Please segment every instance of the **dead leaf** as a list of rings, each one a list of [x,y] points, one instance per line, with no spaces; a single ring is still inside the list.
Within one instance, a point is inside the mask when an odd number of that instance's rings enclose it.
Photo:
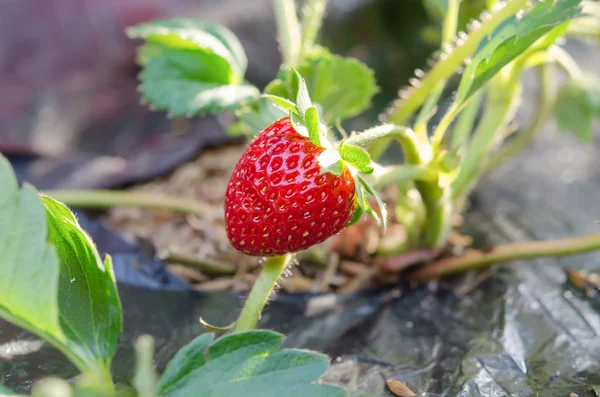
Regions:
[[[396,380],[390,379],[392,380],[387,380],[386,383],[391,392],[400,397],[415,397],[415,393],[403,383],[397,380]]]

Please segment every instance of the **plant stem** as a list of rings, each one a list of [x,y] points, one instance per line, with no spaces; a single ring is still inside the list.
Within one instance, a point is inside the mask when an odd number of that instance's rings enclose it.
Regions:
[[[441,53],[449,52],[452,47],[453,41],[457,33],[458,19],[461,0],[449,0],[448,5],[448,9],[445,16],[442,29]],[[434,112],[434,109],[438,102],[442,94],[447,81],[447,79],[444,79],[439,82],[433,91],[432,91],[422,107],[415,121],[415,131],[422,131],[426,136],[427,132],[426,124],[428,120]],[[420,123],[424,123],[423,128],[417,127]]]
[[[302,10],[302,33],[301,56],[304,56],[313,46],[316,39],[324,17],[327,6],[328,0],[306,0]]]
[[[366,147],[379,140],[390,138],[398,140],[402,146],[404,151],[407,163],[412,164],[418,164],[422,163],[425,157],[430,157],[430,153],[424,153],[414,133],[410,128],[389,124],[377,126],[352,136],[346,139],[346,143],[352,145]]]
[[[301,28],[299,23],[295,6],[294,0],[273,0],[275,19],[280,51],[282,55],[284,65],[291,66],[296,65],[299,60],[301,48]]]
[[[477,50],[479,43],[496,29],[499,25],[525,7],[529,0],[512,0],[506,4],[506,6],[492,15],[490,19],[482,22],[480,28],[472,32],[462,45],[455,48],[446,58],[440,59],[425,77],[421,81],[419,87],[414,89],[406,99],[400,101],[392,108],[388,114],[387,120],[392,123],[397,124],[404,124],[408,119],[423,103],[428,97],[430,92],[435,89],[439,82],[447,79],[454,74],[457,68],[463,64],[465,60],[469,57]]]
[[[260,318],[261,313],[277,281],[289,263],[291,258],[291,254],[285,254],[287,255],[268,257],[262,269],[258,279],[256,281],[243,307],[240,315],[236,323],[234,332],[240,332],[253,330]]]
[[[460,171],[452,186],[453,196],[455,200],[461,201],[463,196],[473,184],[477,178],[483,160],[493,144],[497,134],[507,122],[511,120],[520,96],[520,86],[519,82],[520,72],[520,67],[509,67],[502,71],[490,81],[486,102],[485,112],[474,133],[461,165]]]
[[[193,214],[199,216],[205,216],[212,211],[198,201],[168,196],[163,196],[150,193],[125,191],[101,190],[48,190],[43,193],[71,207],[101,209],[117,207],[128,207],[145,208],[159,210],[168,210],[188,214]]]
[[[565,49],[557,45],[552,45],[548,50],[548,51],[552,57],[561,68],[568,74],[570,78],[575,79],[579,78],[583,73],[581,69],[577,63]]]
[[[549,117],[553,110],[558,91],[556,83],[556,73],[553,65],[543,64],[539,66],[540,84],[540,102],[535,119],[526,130],[520,133],[491,155],[488,160],[484,163],[482,170],[483,174],[487,173],[499,166],[506,159],[520,152],[532,142],[536,134],[542,127]]]
[[[444,243],[451,226],[451,219],[453,204],[451,197],[450,184],[441,181],[439,173],[435,178],[428,180],[415,180],[415,186],[419,192],[426,209],[426,220],[424,226],[423,242],[430,248],[435,249]],[[382,139],[396,138],[402,146],[405,154],[406,163],[410,165],[425,165],[431,160],[431,146],[427,145],[422,145],[412,130],[405,127],[387,124],[372,128],[347,139],[346,143],[361,146],[367,146],[376,141]],[[383,185],[375,180],[375,184]]]
[[[442,32],[442,46],[447,44],[451,44],[455,37],[457,33],[458,20],[459,14],[460,4],[462,0],[449,0],[448,5],[448,9],[444,20]]]
[[[435,179],[437,176],[437,171],[422,165],[403,164],[398,166],[376,167],[372,175],[368,175],[373,178],[372,186],[377,189],[382,187],[402,184],[416,180],[430,181]]]
[[[427,135],[427,123],[431,117],[435,112],[434,110],[442,94],[448,78],[444,78],[437,82],[435,86],[431,91],[426,93],[427,97],[414,123],[415,130],[420,142],[423,144],[430,141]],[[443,32],[441,44],[441,53],[446,52],[446,48],[451,47],[453,40],[457,34],[458,17],[461,0],[449,0],[448,9],[443,22]],[[379,141],[370,148],[369,152],[372,159],[378,160],[383,154],[391,142],[391,139],[385,139]],[[395,124],[403,124],[396,119]]]
[[[203,273],[210,276],[234,275],[238,268],[235,264],[204,257],[200,257],[189,255],[185,255],[166,251],[158,254],[158,258],[165,263],[177,263],[191,268],[195,268],[199,270]]]
[[[450,148],[457,151],[461,146],[466,145],[469,139],[484,96],[485,91],[481,88],[473,97],[465,108],[459,115],[456,123],[453,129],[452,134]]]
[[[498,246],[489,252],[474,251],[461,256],[446,258],[430,264],[409,275],[411,280],[423,282],[438,278],[443,276],[486,266],[498,262],[540,258],[544,257],[565,256],[579,254],[597,250],[600,250],[600,233],[595,235],[559,240],[553,240],[510,244]]]

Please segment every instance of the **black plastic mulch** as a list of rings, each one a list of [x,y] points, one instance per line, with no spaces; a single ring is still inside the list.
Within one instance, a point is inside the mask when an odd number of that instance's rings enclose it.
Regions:
[[[503,267],[466,295],[460,295],[456,286],[468,284],[474,277],[465,277],[438,285],[365,292],[349,296],[282,296],[272,301],[265,313],[261,326],[287,333],[286,345],[322,350],[335,359],[326,380],[345,383],[358,367],[363,389],[392,378],[406,383],[420,396],[550,396],[593,396],[587,386],[600,384],[600,298],[589,299],[566,285],[563,268],[598,269],[598,253],[568,258],[531,261]],[[21,28],[22,43],[0,42],[0,54],[18,54],[0,60],[0,151],[11,156],[21,180],[28,180],[40,188],[65,187],[116,187],[158,176],[198,154],[203,148],[228,142],[215,118],[195,120],[182,136],[173,132],[173,123],[139,105],[129,46],[116,39],[115,46],[91,45],[93,37],[74,37],[67,28],[53,43],[51,17],[76,22],[72,15],[87,3],[91,15],[102,15],[91,1],[45,1],[33,21],[50,30]],[[535,146],[488,177],[477,190],[464,229],[475,236],[477,245],[586,234],[598,231],[600,184],[599,147],[582,145],[569,136],[559,136],[550,124]],[[166,272],[149,251],[131,245],[92,217],[82,213],[78,216],[103,253],[112,253],[125,315],[124,335],[114,365],[118,380],[128,380],[133,366],[132,342],[143,332],[156,337],[158,366],[162,368],[175,351],[203,330],[197,320],[201,316],[214,323],[227,324],[236,316],[241,298],[226,293],[202,294],[188,290],[186,284]],[[19,391],[27,391],[32,381],[51,374],[70,378],[77,373],[58,352],[47,346],[30,353],[19,353],[17,342],[29,342],[36,338],[0,320],[0,381]],[[32,1],[3,3],[0,15],[0,37],[7,37],[17,18],[30,18]],[[115,0],[108,17],[117,35],[124,23],[114,23],[116,14],[134,19],[161,16],[161,9],[150,2],[138,2],[139,12],[118,12],[120,3]],[[528,83],[521,118],[526,121],[535,102],[536,86]],[[38,51],[36,46],[55,46],[60,42],[74,59]],[[600,61],[598,51],[581,58],[591,71]],[[41,64],[51,66],[47,75],[37,75]],[[75,62],[82,67],[65,68]],[[106,60],[121,60],[106,66]]]

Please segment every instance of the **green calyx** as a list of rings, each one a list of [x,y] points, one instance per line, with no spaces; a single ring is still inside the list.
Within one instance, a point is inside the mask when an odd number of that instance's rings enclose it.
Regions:
[[[373,216],[385,231],[387,224],[387,214],[385,206],[373,187],[366,182],[359,174],[372,174],[375,168],[368,152],[362,147],[350,143],[345,139],[335,145],[330,142],[326,134],[327,126],[320,121],[320,113],[317,105],[312,103],[305,81],[297,70],[291,68],[293,73],[292,86],[296,99],[295,103],[286,98],[268,94],[263,96],[272,101],[274,105],[289,114],[290,120],[295,130],[302,135],[308,137],[312,143],[326,149],[317,157],[322,172],[328,172],[339,176],[348,168],[355,179],[358,205],[354,216],[349,225],[358,221],[364,212]],[[374,197],[381,216],[369,205],[368,195]]]

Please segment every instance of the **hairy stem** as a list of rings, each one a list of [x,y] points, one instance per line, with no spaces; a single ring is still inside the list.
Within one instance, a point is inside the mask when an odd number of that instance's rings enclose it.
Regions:
[[[256,281],[243,307],[240,315],[236,323],[234,332],[248,331],[254,329],[261,315],[261,313],[277,281],[289,263],[291,258],[290,254],[285,255],[269,257],[264,264],[258,279]]]
[[[460,4],[462,0],[449,0],[448,5],[448,9],[446,13],[443,25],[442,34],[442,46],[447,44],[451,44],[455,37],[457,33],[458,20],[459,14]]]
[[[366,147],[377,141],[387,139],[397,139],[400,143],[404,151],[407,163],[412,164],[418,164],[422,163],[425,157],[430,157],[430,154],[422,153],[423,150],[414,133],[410,128],[389,124],[377,126],[352,136],[345,140],[347,144]]]
[[[324,18],[328,0],[306,0],[302,10],[302,34],[301,55],[303,56],[313,47]]]
[[[429,181],[434,180],[437,176],[437,172],[427,166],[419,165],[404,164],[397,166],[377,167],[368,179],[373,179],[372,185],[375,189],[387,186],[403,184],[416,180]]]
[[[279,47],[282,54],[283,64],[290,66],[296,65],[299,60],[301,48],[301,30],[296,11],[294,0],[273,0],[275,19],[277,30],[277,36],[279,43]]]
[[[548,51],[552,57],[561,68],[568,74],[570,78],[575,79],[579,78],[583,73],[581,69],[577,63],[565,49],[557,45],[552,45],[548,50]]]
[[[452,204],[450,185],[442,180],[439,174],[428,180],[415,180],[415,186],[419,192],[426,209],[426,220],[424,226],[422,241],[427,247],[434,249],[439,248],[445,241],[451,226]],[[431,160],[431,148],[428,144],[422,145],[412,130],[405,127],[387,124],[372,128],[347,139],[346,143],[361,146],[367,146],[379,140],[388,139],[397,139],[403,147],[406,162],[410,165],[425,165]],[[374,181],[376,185],[383,186],[380,182]]]
[[[481,89],[471,99],[467,106],[465,108],[459,115],[456,123],[453,129],[452,134],[450,148],[456,150],[467,143],[474,126],[484,95],[485,90]]]
[[[449,0],[448,5],[448,9],[445,16],[442,28],[441,54],[442,53],[448,52],[447,48],[451,48],[454,39],[457,33],[458,19],[461,0]],[[432,92],[431,92],[424,105],[419,113],[415,122],[415,128],[418,131],[423,131],[424,134],[427,134],[427,130],[426,125],[428,120],[434,112],[434,109],[440,98],[446,85],[447,79],[440,80],[435,88]],[[424,128],[416,127],[419,123],[424,123]]]
[[[552,113],[557,96],[558,90],[556,83],[556,75],[554,65],[543,64],[539,66],[540,84],[540,103],[534,121],[530,124],[526,130],[520,133],[490,156],[483,166],[482,173],[487,173],[499,166],[505,160],[520,152],[532,142],[537,132],[541,129]]]
[[[600,233],[595,235],[559,240],[553,240],[510,244],[498,246],[489,252],[473,251],[461,256],[446,258],[430,264],[413,273],[409,276],[411,280],[423,282],[438,278],[447,275],[461,272],[466,270],[480,268],[498,262],[540,258],[544,257],[565,256],[579,254],[597,250],[600,250]]]
[[[498,132],[511,120],[520,96],[520,86],[518,78],[520,74],[520,68],[509,66],[491,80],[488,89],[485,112],[474,133],[461,165],[459,174],[452,185],[453,197],[459,202],[476,180],[482,165],[483,160],[497,138]]]
[[[462,45],[455,48],[447,57],[440,60],[421,81],[419,87],[414,89],[406,99],[402,100],[389,111],[387,119],[390,123],[398,124],[404,124],[415,111],[422,105],[429,95],[430,92],[435,89],[439,82],[447,79],[455,73],[456,69],[462,65],[466,59],[472,55],[476,51],[481,40],[490,34],[503,22],[517,13],[526,5],[529,0],[512,0],[506,4],[506,6],[492,15],[490,19],[483,21],[479,29],[472,32]]]
[[[70,207],[100,209],[119,207],[128,207],[145,208],[159,210],[169,210],[182,213],[204,216],[212,211],[198,201],[168,196],[163,196],[150,193],[124,191],[102,190],[47,190],[43,193],[65,204]]]

